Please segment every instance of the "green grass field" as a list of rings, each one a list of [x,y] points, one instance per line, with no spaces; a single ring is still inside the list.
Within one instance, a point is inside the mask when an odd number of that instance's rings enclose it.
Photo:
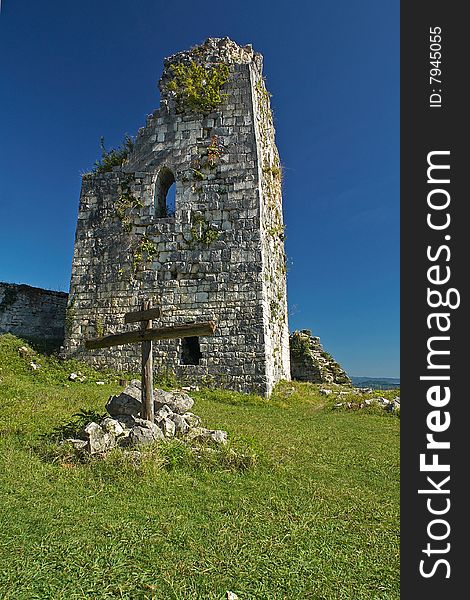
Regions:
[[[25,343],[9,335],[0,336],[0,599],[68,600],[122,598],[130,599],[221,600],[230,589],[242,600],[309,599],[322,600],[399,599],[399,418],[377,409],[350,411],[332,410],[333,399],[319,394],[317,385],[282,383],[269,401],[257,397],[215,390],[195,392],[194,412],[202,417],[204,426],[228,430],[232,448],[256,458],[256,465],[244,470],[223,461],[213,464],[186,460],[174,445],[171,450],[158,449],[140,468],[124,465],[115,454],[109,459],[77,463],[58,455],[54,461],[44,450],[46,437],[81,408],[103,412],[108,395],[120,391],[116,376],[40,355],[22,358],[17,349]],[[66,380],[70,372],[79,369],[87,376],[85,384]],[[40,367],[32,370],[31,359]]]

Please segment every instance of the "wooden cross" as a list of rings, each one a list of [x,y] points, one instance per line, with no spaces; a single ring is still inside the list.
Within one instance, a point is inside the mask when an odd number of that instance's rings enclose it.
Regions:
[[[88,340],[85,341],[85,346],[88,350],[141,342],[142,354],[142,364],[141,395],[143,411],[142,417],[153,422],[154,418],[153,385],[153,373],[152,340],[165,339],[172,339],[197,336],[209,336],[213,335],[217,325],[212,321],[155,328],[152,327],[152,320],[161,316],[160,308],[156,307],[152,308],[150,300],[144,300],[142,304],[142,310],[125,313],[125,323],[141,322],[141,329]]]

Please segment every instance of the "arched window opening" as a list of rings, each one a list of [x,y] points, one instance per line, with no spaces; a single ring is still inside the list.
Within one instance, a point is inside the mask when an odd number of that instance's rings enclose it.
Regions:
[[[171,170],[164,166],[160,171],[155,187],[155,213],[157,218],[162,218],[174,216],[176,205],[176,185],[174,176]]]
[[[200,350],[199,337],[188,337],[182,339],[182,343],[181,358],[180,364],[185,365],[199,365],[202,354]]]

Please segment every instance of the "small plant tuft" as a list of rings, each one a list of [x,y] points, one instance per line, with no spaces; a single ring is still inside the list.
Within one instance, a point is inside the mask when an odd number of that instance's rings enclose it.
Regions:
[[[215,135],[211,137],[210,144],[207,149],[207,160],[209,168],[214,168],[220,158],[221,154],[221,150],[219,141],[218,136]]]
[[[122,145],[117,148],[107,151],[104,144],[104,137],[100,137],[101,159],[95,162],[93,170],[94,173],[102,173],[111,172],[115,166],[121,167],[128,158],[134,147],[134,141],[132,137],[126,134]]]
[[[132,270],[135,275],[138,271],[144,268],[146,263],[151,262],[157,250],[153,242],[145,235],[144,235],[137,244],[134,248],[132,255]]]
[[[213,227],[200,215],[195,214],[192,219],[191,236],[194,242],[197,243],[202,244],[208,247],[218,239],[220,235],[219,231]]]

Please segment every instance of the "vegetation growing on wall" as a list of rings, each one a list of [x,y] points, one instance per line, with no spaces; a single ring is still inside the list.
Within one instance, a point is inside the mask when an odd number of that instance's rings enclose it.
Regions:
[[[219,161],[223,151],[223,145],[218,136],[214,135],[210,137],[210,139],[199,145],[197,149],[198,154],[192,158],[189,172],[181,178],[184,181],[203,181],[211,177],[211,173],[216,167]]]
[[[276,164],[272,165],[272,166],[268,165],[264,167],[263,168],[263,173],[272,175],[275,179],[278,179],[281,183],[282,181],[282,169],[280,165]]]
[[[219,238],[220,232],[209,224],[201,215],[196,214],[192,216],[191,236],[194,242],[209,246]]]
[[[271,94],[267,91],[264,80],[260,78],[257,82],[255,88],[257,92],[258,98],[259,108],[262,119],[265,123],[261,126],[267,130],[272,124],[272,112],[270,106],[270,100]]]
[[[104,137],[101,137],[100,141],[100,145],[102,153],[100,160],[96,161],[93,170],[94,173],[102,173],[111,172],[115,166],[123,166],[123,164],[128,158],[134,147],[134,141],[131,136],[126,134],[122,145],[117,148],[107,151],[104,144]]]
[[[293,356],[299,359],[312,357],[310,346],[310,337],[306,335],[299,331],[295,331],[292,335],[290,339],[290,351]]]
[[[204,66],[192,61],[188,64],[178,63],[171,66],[173,77],[166,86],[167,91],[173,92],[176,96],[177,110],[180,112],[188,111],[206,114],[211,112],[219,105],[223,102],[226,96],[221,90],[222,86],[229,80],[229,68],[227,64],[223,63],[217,63],[209,67]]]
[[[134,248],[132,252],[132,271],[134,274],[152,260],[154,255],[156,254],[157,250],[153,242],[145,235],[144,235],[137,244]]]
[[[197,181],[201,181],[205,179],[205,175],[199,169],[191,167],[193,179]]]
[[[285,225],[281,224],[278,224],[268,229],[268,234],[274,237],[278,236],[281,241],[284,241],[286,236],[285,235]]]
[[[126,180],[121,183],[121,192],[114,204],[116,217],[120,220],[124,230],[129,233],[132,228],[132,222],[130,218],[129,211],[135,208],[143,208],[143,203],[140,199],[133,195],[130,187],[132,180],[132,174]]]
[[[104,333],[104,326],[103,319],[100,317],[96,317],[95,322],[95,328],[96,336],[99,337],[103,337]]]
[[[220,142],[219,141],[218,136],[215,135],[211,137],[210,144],[207,149],[207,160],[209,168],[214,168],[220,158],[221,154]]]

